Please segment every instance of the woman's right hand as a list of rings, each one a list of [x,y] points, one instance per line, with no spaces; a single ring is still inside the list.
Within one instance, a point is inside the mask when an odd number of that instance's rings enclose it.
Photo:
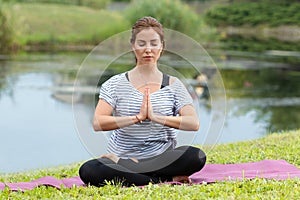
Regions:
[[[140,110],[139,114],[137,115],[138,119],[142,121],[146,119],[148,119],[148,100],[149,92],[149,88],[145,88],[143,99]]]
[[[104,154],[99,157],[102,158],[107,158],[111,160],[115,163],[119,163],[118,162],[120,158],[116,155],[112,153],[106,153],[108,154]]]

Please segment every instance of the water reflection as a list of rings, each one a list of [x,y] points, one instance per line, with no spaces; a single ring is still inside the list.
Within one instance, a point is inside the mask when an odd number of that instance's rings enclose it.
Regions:
[[[228,97],[239,97],[237,98],[246,97],[258,98],[271,97],[276,97],[278,98],[299,96],[300,86],[300,71],[284,68],[268,68],[260,66],[258,62],[258,66],[254,68],[244,69],[245,68],[235,69],[221,69],[222,76],[226,89],[226,93]]]
[[[55,165],[67,164],[76,161],[80,161],[87,158],[87,154],[82,147],[80,141],[75,135],[74,124],[71,111],[71,105],[60,102],[53,98],[51,90],[47,89],[53,84],[51,74],[35,73],[25,73],[27,74],[10,75],[17,78],[13,88],[13,95],[2,95],[0,103],[0,108],[1,112],[0,116],[1,120],[0,124],[1,128],[0,155],[0,172],[5,172],[25,170],[40,167],[45,167]]]
[[[1,133],[0,148],[0,172],[12,172],[65,164],[88,159],[91,155],[85,150],[75,129],[71,100],[80,103],[80,111],[87,125],[91,122],[94,107],[97,99],[99,85],[112,75],[129,69],[132,65],[130,58],[126,58],[124,63],[115,62],[102,74],[101,79],[97,79],[97,83],[90,78],[100,75],[92,70],[87,70],[85,76],[80,81],[89,86],[81,89],[80,93],[72,99],[73,89],[72,85],[76,77],[76,73],[86,54],[81,53],[61,54],[56,55],[40,54],[21,55],[12,59],[0,62],[0,120]],[[300,86],[299,82],[300,72],[296,70],[286,68],[265,68],[260,66],[260,62],[256,62],[256,68],[244,68],[241,63],[239,68],[234,67],[230,68],[225,61],[221,61],[216,65],[221,66],[221,74],[225,85],[227,97],[227,114],[223,131],[218,143],[246,140],[262,137],[272,131],[286,130],[299,128],[300,120]],[[203,144],[209,140],[205,137],[205,131],[217,121],[217,117],[212,119],[210,99],[194,97],[199,104],[198,111],[201,122],[201,129],[194,139],[194,143]],[[191,69],[177,66],[173,66],[175,70],[191,78],[186,80],[188,85],[199,87],[199,82],[195,82],[197,77],[201,76]],[[213,78],[214,72],[203,68],[203,73],[209,82]],[[107,138],[99,135],[99,140],[94,140],[95,146],[106,145],[102,142]],[[189,143],[186,133],[181,133],[180,138],[181,143]],[[96,68],[104,57],[94,60]],[[90,126],[86,128],[86,134],[94,133]],[[195,88],[189,89],[196,94]],[[200,85],[206,82],[201,79]]]

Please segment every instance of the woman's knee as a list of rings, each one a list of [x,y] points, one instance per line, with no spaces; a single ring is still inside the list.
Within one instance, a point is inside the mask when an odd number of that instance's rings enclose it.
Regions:
[[[85,162],[79,169],[79,175],[81,179],[85,184],[89,184],[92,177],[93,177],[93,173],[95,165],[94,164],[94,160],[92,160]]]
[[[193,167],[191,168],[194,168],[193,171],[197,171],[201,170],[204,166],[206,162],[206,154],[199,148],[191,146],[187,146],[185,147],[186,149],[184,155],[186,161],[190,163],[188,164]]]
[[[88,161],[81,166],[79,170],[79,175],[82,181],[86,184],[94,185],[96,186],[100,186],[104,181],[106,170],[105,171],[106,166],[98,160],[96,159]]]
[[[199,148],[198,157],[199,167],[200,169],[199,170],[203,168],[206,162],[206,154],[200,149]]]
[[[206,162],[206,154],[201,149],[197,148],[195,148],[194,153],[194,160],[195,164],[194,162],[195,169],[196,171],[200,171],[204,166]]]

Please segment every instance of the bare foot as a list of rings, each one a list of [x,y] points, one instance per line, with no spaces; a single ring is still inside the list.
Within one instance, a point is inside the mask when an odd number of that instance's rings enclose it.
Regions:
[[[191,179],[187,176],[174,176],[173,179],[174,182],[187,183],[191,183]]]

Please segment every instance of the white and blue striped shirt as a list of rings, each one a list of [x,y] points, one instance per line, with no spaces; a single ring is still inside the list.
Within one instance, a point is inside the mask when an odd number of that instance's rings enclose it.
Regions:
[[[172,128],[147,120],[142,122],[144,123],[131,125],[126,127],[114,130],[110,138],[108,146],[108,152],[114,153],[121,158],[128,158],[133,157],[139,159],[149,158],[160,154],[170,147],[176,147],[176,130]],[[133,116],[139,113],[143,98],[143,94],[135,88],[132,85],[127,79],[124,73],[113,76],[101,85],[99,98],[104,100],[113,107],[113,112],[114,116]],[[182,107],[193,102],[190,95],[181,81],[177,79],[171,84],[155,92],[150,94],[153,111],[156,114],[167,116],[176,116]]]

